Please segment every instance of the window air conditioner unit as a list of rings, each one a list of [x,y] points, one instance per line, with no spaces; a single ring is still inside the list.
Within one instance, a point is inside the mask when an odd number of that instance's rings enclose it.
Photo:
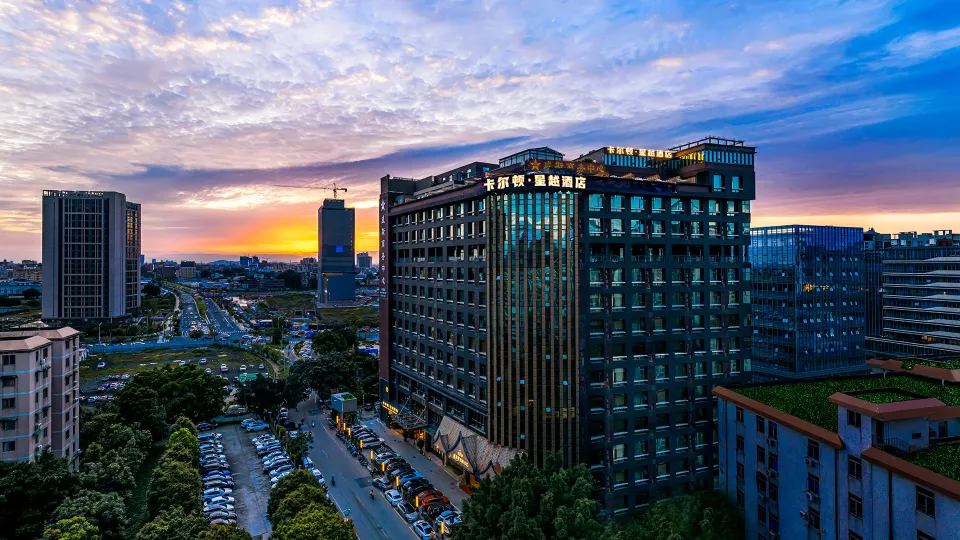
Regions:
[[[806,521],[808,517],[808,512],[806,511],[800,511],[800,518]]]

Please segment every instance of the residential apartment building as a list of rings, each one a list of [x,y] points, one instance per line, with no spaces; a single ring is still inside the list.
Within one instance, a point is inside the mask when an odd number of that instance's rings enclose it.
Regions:
[[[499,164],[478,162],[422,179],[383,177],[380,185],[381,392],[386,416],[423,436],[470,476],[478,477],[499,466],[489,456],[526,452],[541,464],[546,453],[560,453],[567,463],[587,463],[599,484],[598,496],[607,514],[626,512],[692,488],[713,487],[716,479],[715,405],[709,393],[715,385],[748,379],[750,327],[749,244],[750,202],[754,197],[753,149],[739,141],[709,138],[667,150],[604,147],[569,161],[551,148],[536,148],[501,159]],[[476,442],[454,448],[454,442],[465,438]]]
[[[79,363],[82,359],[79,350],[79,332],[71,328],[50,328],[40,325],[14,331],[0,332],[0,461],[23,461],[35,459],[40,453],[47,451],[68,459],[72,470],[76,470],[79,444]]]
[[[766,540],[806,538],[856,540],[918,540],[955,539],[960,533],[960,475],[956,466],[960,433],[960,371],[894,362],[870,361],[883,374],[842,377],[809,381],[715,388],[714,393],[719,399],[720,488],[745,520],[747,540]]]
[[[317,304],[324,304],[335,302],[351,302],[356,299],[355,240],[355,209],[346,207],[343,199],[325,199],[322,206],[318,211],[318,254],[319,268],[317,274],[318,289]]]
[[[43,282],[42,315],[45,320],[81,320],[118,319],[138,312],[140,305],[140,205],[127,202],[124,194],[114,192],[60,191],[43,191]]]
[[[35,266],[28,267],[24,266],[19,268],[15,267],[12,271],[12,276],[14,280],[38,282],[42,282],[42,268]]]
[[[750,259],[753,275],[753,370],[754,380],[768,380],[806,378],[865,370],[865,312],[863,232],[861,228],[800,225],[785,225],[752,229]]]

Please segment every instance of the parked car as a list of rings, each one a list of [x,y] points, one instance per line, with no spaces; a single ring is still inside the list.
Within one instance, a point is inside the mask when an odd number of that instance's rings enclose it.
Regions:
[[[102,361],[98,363],[97,366],[98,369],[102,369],[106,367],[106,365],[104,361]]]
[[[433,485],[428,482],[424,483],[420,483],[412,484],[412,487],[408,487],[405,492],[401,490],[406,496],[412,500],[415,500],[417,496],[426,491],[431,491],[435,489]]]
[[[404,502],[399,502],[395,507],[398,513],[408,522],[416,522],[419,516],[413,506],[408,503]]]
[[[270,471],[269,474],[272,477],[270,478],[277,477],[282,474],[288,473],[293,471],[293,466],[290,464],[285,464]]]
[[[197,431],[208,431],[213,429],[217,427],[216,422],[200,422],[196,424]]]
[[[273,471],[281,468],[287,466],[292,466],[291,460],[287,458],[282,458],[272,461],[268,464],[264,465],[264,472],[269,474]]]
[[[287,455],[282,450],[278,450],[268,454],[262,458],[262,463],[266,463],[278,457]]]
[[[203,365],[207,364],[207,360],[206,358],[202,358],[199,360],[199,364],[202,365]]]
[[[258,367],[259,370],[264,370],[265,368],[265,366],[262,362]]]
[[[211,526],[212,525],[236,525],[237,521],[234,519],[214,519],[210,521]]]
[[[206,513],[218,511],[234,512],[235,508],[232,504],[215,504],[213,505],[208,505],[204,506],[203,512]]]
[[[231,496],[222,496],[210,499],[204,501],[205,506],[211,506],[221,504],[225,504],[234,505],[236,500]]]
[[[210,374],[212,374],[212,369],[208,367],[208,368],[205,369],[205,373]]]
[[[226,364],[221,364],[220,369],[221,373],[225,373],[229,371],[229,370]]]
[[[201,495],[205,498],[213,498],[218,496],[231,495],[232,493],[232,489],[216,488],[211,488],[203,491]]]
[[[178,363],[178,366],[182,367],[186,365],[186,361],[182,360],[181,359]]]
[[[421,540],[429,540],[434,538],[434,531],[430,524],[425,521],[421,520],[414,523],[413,528],[414,531],[418,536]]]
[[[260,431],[268,429],[268,424],[262,422],[258,424],[251,424],[246,427],[247,432],[253,432]]]
[[[203,474],[201,479],[229,478],[231,478],[231,474],[229,470],[227,471],[215,471]]]
[[[322,474],[318,469],[314,468],[310,470],[312,471],[311,472],[319,482],[321,485],[325,485],[325,480]]]
[[[397,491],[392,489],[384,492],[384,496],[389,503],[393,506],[395,506],[403,500],[401,494]]]
[[[240,365],[239,367],[239,371],[242,372],[246,372],[247,370],[247,369],[246,365]]]
[[[462,515],[452,510],[448,510],[441,513],[435,521],[436,526],[439,528],[442,522],[445,529],[447,528],[454,527],[462,523]]]
[[[373,485],[381,491],[385,491],[389,489],[391,485],[389,481],[383,478],[378,478],[373,481]]]
[[[223,488],[228,488],[232,489],[235,485],[232,479],[214,478],[215,479],[210,479],[203,482],[204,489]]]
[[[229,519],[236,520],[237,516],[235,512],[220,511],[216,511],[207,514],[207,518],[212,520],[213,519]]]

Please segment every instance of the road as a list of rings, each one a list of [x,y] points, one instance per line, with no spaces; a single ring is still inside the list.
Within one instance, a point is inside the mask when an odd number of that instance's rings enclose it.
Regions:
[[[355,529],[360,540],[408,540],[418,538],[409,525],[384,498],[381,492],[372,486],[373,476],[352,457],[327,424],[325,415],[321,414],[311,400],[301,404],[293,418],[307,417],[307,422],[315,421],[315,427],[309,429],[314,433],[314,443],[311,453],[311,458],[324,475],[329,487],[332,476],[336,478],[336,487],[330,487],[329,493],[339,509],[354,521]],[[441,464],[420,455],[412,445],[403,442],[401,438],[386,428],[377,419],[370,417],[361,422],[380,434],[389,445],[449,498],[453,504],[459,507],[466,495],[457,486],[456,479],[444,470]],[[375,499],[370,501],[369,492],[373,488],[375,493]]]
[[[201,299],[207,309],[207,316],[209,327],[213,329],[217,334],[236,335],[241,335],[245,332],[230,315],[222,310],[212,299],[206,298]]]

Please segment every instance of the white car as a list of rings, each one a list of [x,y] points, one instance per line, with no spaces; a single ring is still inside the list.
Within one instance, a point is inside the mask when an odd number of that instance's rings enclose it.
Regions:
[[[182,367],[186,365],[186,361],[182,360],[181,359],[178,363],[178,366]]]
[[[391,506],[395,506],[403,500],[402,495],[396,490],[392,489],[384,492],[384,496]]]
[[[246,365],[240,365],[239,367],[239,371],[242,372],[246,372],[247,370],[247,369]]]
[[[211,367],[210,369],[209,367],[205,369],[205,373],[209,374],[213,374],[212,373]]]
[[[205,365],[207,363],[207,359],[205,358],[201,358],[199,362],[200,365]]]
[[[97,368],[100,369],[105,368],[106,365],[105,362],[102,361],[97,364]]]
[[[262,362],[260,365],[259,363],[258,369],[260,370],[264,370],[265,368],[264,364]]]
[[[222,373],[228,372],[229,370],[226,364],[221,364],[220,369]]]

